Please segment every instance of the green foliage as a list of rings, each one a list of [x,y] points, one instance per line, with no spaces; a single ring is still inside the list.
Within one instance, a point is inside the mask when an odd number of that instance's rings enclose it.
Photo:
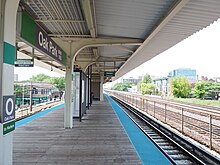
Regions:
[[[65,77],[51,77],[44,74],[39,74],[35,76],[32,76],[31,80],[30,78],[30,81],[35,82],[47,82],[51,83],[54,87],[58,88],[58,89],[60,93],[60,97],[61,97],[63,92],[61,91],[65,90]]]
[[[115,84],[112,88],[114,90],[123,91],[127,91],[129,90],[127,89],[132,87],[132,83],[130,82],[127,82],[123,83],[119,83]]]
[[[141,92],[143,94],[154,94],[155,88],[156,88],[154,84],[151,84],[152,80],[150,75],[148,74],[146,74],[143,79],[139,84],[138,82],[138,88]]]
[[[142,82],[147,84],[152,82],[151,76],[148,74],[147,73],[144,77]]]
[[[196,98],[169,98],[169,99],[177,101],[181,101],[182,102],[194,104],[203,105],[213,106],[220,107],[220,102],[216,100],[203,100]]]
[[[191,88],[189,83],[187,79],[185,78],[187,77],[175,77],[177,78],[173,78],[171,82],[172,89],[172,93],[174,97],[181,98],[186,98],[190,96]]]
[[[50,83],[60,90],[64,90],[65,88],[65,77],[51,77],[44,74],[39,74],[35,76],[32,76],[31,80],[30,78],[30,81],[35,82],[48,82]]]
[[[65,77],[53,77],[51,78],[50,79],[50,83],[60,90],[64,90],[65,88]]]
[[[196,84],[194,89],[195,95],[196,97],[201,99],[209,97],[213,99],[214,99],[214,98],[217,94],[219,90],[220,92],[220,83],[210,82],[202,81],[197,83]]]
[[[142,81],[138,82],[137,87],[137,89],[140,93],[141,89],[141,85]]]
[[[32,76],[32,78],[30,78],[30,81],[37,82],[50,82],[50,79],[51,77],[44,74],[39,74],[35,76]]]
[[[204,98],[206,90],[205,90],[207,87],[207,83],[203,81],[196,83],[194,90],[195,94],[196,97],[199,98]]]
[[[154,84],[149,83],[145,83],[143,81],[140,85],[141,93],[144,94],[151,94],[155,91],[155,87],[156,88]]]
[[[16,84],[14,84],[14,93],[16,96],[17,97],[22,97],[23,93],[23,90],[22,85]]]

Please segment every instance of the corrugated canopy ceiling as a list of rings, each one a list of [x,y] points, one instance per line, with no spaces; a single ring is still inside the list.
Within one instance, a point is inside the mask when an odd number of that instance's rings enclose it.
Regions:
[[[99,38],[139,39],[142,43],[135,45],[120,45],[89,47],[80,52],[76,59],[75,63],[79,68],[84,69],[89,64],[93,65],[93,72],[100,74],[107,71],[111,72],[116,70],[116,79],[147,61],[198,31],[212,23],[220,17],[220,0],[130,0],[61,0],[21,0],[20,5],[22,9],[27,11],[40,26],[53,38],[58,38],[63,41],[77,41],[81,39],[85,40],[89,38],[99,39]],[[61,66],[56,66],[62,68]]]

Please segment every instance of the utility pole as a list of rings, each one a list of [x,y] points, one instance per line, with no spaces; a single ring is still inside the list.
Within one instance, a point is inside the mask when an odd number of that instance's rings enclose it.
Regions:
[[[23,90],[22,94],[23,96],[22,101],[22,105],[24,105],[25,95],[25,90],[24,92],[25,88],[25,84],[23,84]]]
[[[30,112],[32,112],[32,96],[33,98],[32,89],[32,82],[30,82]]]

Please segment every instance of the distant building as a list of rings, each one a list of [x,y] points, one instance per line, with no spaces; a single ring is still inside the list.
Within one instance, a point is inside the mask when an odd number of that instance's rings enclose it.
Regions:
[[[219,83],[220,81],[220,77],[215,77],[213,78],[215,82]]]
[[[153,78],[153,83],[155,84],[156,88],[156,93],[160,93],[163,96],[170,96],[171,94],[171,79],[174,77],[183,76],[187,78],[190,83],[195,83],[197,80],[196,70],[187,68],[178,68],[180,69],[176,69],[169,72],[168,77]]]
[[[123,83],[128,82],[132,82],[130,83],[137,85],[141,80],[142,82],[142,78],[144,77],[140,76],[138,78],[134,78],[132,77],[124,79],[123,77]]]
[[[191,83],[196,82],[197,78],[196,71],[195,69],[185,68],[178,68],[180,69],[175,69],[169,72],[169,73],[168,77],[172,77],[185,76]]]
[[[208,81],[208,77],[206,76],[201,76],[200,81]]]
[[[16,103],[17,105],[26,104],[30,104],[30,98],[32,97],[32,103],[35,104],[36,104],[47,101],[47,100],[51,100],[55,98],[59,98],[60,97],[60,93],[58,89],[56,88],[51,84],[47,82],[37,82],[19,81],[15,81],[14,84],[19,85],[18,88],[20,88],[18,95],[16,93]],[[32,96],[30,96],[31,93]],[[31,91],[33,92],[30,92]]]
[[[156,93],[160,94],[164,96],[170,95],[170,79],[167,77],[163,77],[159,78],[156,78],[152,80],[153,84],[155,84],[156,88]]]

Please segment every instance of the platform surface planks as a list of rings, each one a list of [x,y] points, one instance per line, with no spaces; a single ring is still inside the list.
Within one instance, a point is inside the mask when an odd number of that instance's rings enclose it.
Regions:
[[[109,103],[108,103],[106,99],[103,102],[95,101],[83,118],[82,122],[79,122],[78,119],[74,119],[74,129],[64,129],[63,126],[63,108],[58,109],[18,128],[14,131],[13,154],[13,165],[66,165],[83,164],[90,165],[127,164],[142,164],[127,136],[117,117]]]

